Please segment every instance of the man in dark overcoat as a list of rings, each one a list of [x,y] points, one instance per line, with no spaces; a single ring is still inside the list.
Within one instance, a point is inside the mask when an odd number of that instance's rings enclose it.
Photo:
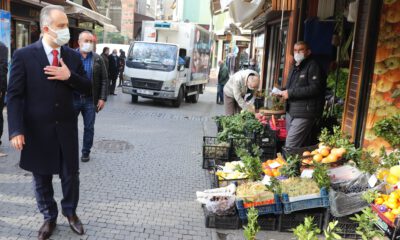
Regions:
[[[59,174],[61,180],[63,195],[61,203],[62,213],[67,219],[72,230],[78,234],[84,233],[82,224],[76,213],[79,197],[79,158],[77,117],[73,105],[73,92],[78,91],[84,94],[90,94],[91,82],[87,79],[79,53],[64,45],[68,43],[70,36],[68,26],[68,19],[62,6],[48,5],[41,10],[40,21],[42,36],[38,41],[24,48],[16,50],[13,56],[8,89],[8,113],[9,135],[12,146],[21,151],[20,168],[32,172],[36,200],[39,210],[44,216],[44,224],[39,228],[38,239],[48,239],[56,227],[56,222],[58,214],[57,204],[53,197],[54,193],[52,183],[53,174]]]

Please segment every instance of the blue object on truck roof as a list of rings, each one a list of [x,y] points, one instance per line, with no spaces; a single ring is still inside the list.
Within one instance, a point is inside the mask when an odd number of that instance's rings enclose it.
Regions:
[[[171,27],[171,23],[165,22],[155,22],[154,27],[159,28],[169,28]]]

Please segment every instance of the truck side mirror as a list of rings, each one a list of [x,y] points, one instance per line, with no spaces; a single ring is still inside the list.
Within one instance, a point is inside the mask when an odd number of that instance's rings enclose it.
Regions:
[[[189,68],[190,66],[190,57],[186,56],[185,59],[185,66],[184,64],[185,68]]]

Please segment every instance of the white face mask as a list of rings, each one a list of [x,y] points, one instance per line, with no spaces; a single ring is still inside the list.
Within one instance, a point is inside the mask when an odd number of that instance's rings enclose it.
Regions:
[[[294,59],[298,64],[305,59],[305,57],[304,53],[295,53],[294,55]]]
[[[52,37],[54,42],[55,43],[59,46],[62,46],[68,43],[70,39],[70,35],[69,28],[66,28],[58,30],[54,30],[49,27],[48,28],[58,36],[56,38]]]
[[[83,44],[80,49],[82,51],[88,53],[92,51],[93,51],[93,44],[91,43],[83,43]]]

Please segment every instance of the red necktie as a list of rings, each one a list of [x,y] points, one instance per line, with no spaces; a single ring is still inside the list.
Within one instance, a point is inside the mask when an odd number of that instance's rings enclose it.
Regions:
[[[59,54],[58,50],[52,50],[53,58],[52,66],[57,66],[57,67],[59,66],[58,55]]]

